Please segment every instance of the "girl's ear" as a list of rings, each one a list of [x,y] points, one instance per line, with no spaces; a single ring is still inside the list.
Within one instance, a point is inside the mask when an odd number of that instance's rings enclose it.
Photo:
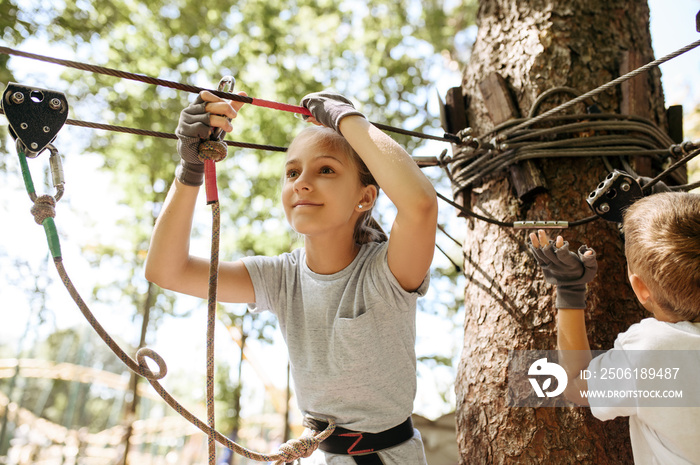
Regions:
[[[374,203],[377,199],[378,193],[377,187],[373,185],[363,186],[362,196],[357,205],[362,205],[362,211],[366,211],[373,207]]]
[[[635,274],[630,274],[629,278],[632,288],[635,294],[642,305],[645,305],[651,297],[651,293],[648,287],[644,282],[639,276]]]

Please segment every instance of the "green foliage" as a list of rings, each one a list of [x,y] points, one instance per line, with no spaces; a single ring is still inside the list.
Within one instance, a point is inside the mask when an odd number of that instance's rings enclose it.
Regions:
[[[426,116],[427,97],[420,92],[430,86],[427,67],[435,65],[436,52],[449,47],[455,32],[447,15],[460,16],[457,9],[446,11],[442,2],[374,2],[358,1],[334,2],[246,0],[241,2],[217,2],[171,1],[139,2],[102,0],[69,2],[47,13],[45,32],[50,39],[71,44],[88,60],[110,67],[212,88],[222,74],[233,74],[238,80],[237,89],[244,90],[250,95],[294,104],[306,93],[331,86],[357,100],[370,119],[402,127],[410,119],[412,129],[423,130],[431,126]],[[291,249],[295,244],[277,201],[283,154],[231,149],[229,159],[219,164],[220,193],[224,215],[222,223],[223,255],[274,254]],[[88,149],[104,155],[104,167],[113,172],[125,203],[136,217],[126,219],[125,232],[134,248],[130,251],[99,247],[92,251],[95,264],[109,256],[113,260],[122,259],[134,272],[116,284],[130,291],[127,295],[138,296],[131,285],[139,271],[154,219],[162,203],[177,159],[174,141],[107,133],[93,133]],[[166,89],[68,69],[62,76],[71,83],[70,96],[74,112],[85,119],[172,133],[180,111],[194,96]],[[236,121],[233,136],[237,140],[286,146],[304,123],[289,114],[245,106]],[[410,150],[420,142],[406,137],[396,137]]]
[[[232,74],[237,80],[236,90],[244,90],[251,96],[295,104],[307,93],[332,87],[353,99],[370,120],[420,131],[439,126],[427,117],[427,100],[434,97],[433,82],[444,58],[441,54],[454,55],[453,37],[474,19],[476,1],[356,0],[341,1],[281,0],[154,0],[150,1],[108,0],[49,2],[8,0],[0,4],[0,26],[5,44],[19,48],[30,37],[73,49],[76,56],[67,58],[205,87],[215,87],[221,75]],[[83,253],[96,269],[109,268],[109,282],[98,283],[93,296],[107,305],[131,309],[137,315],[148,303],[142,268],[153,224],[165,198],[178,159],[176,141],[84,130],[84,150],[101,155],[104,169],[111,173],[126,211],[117,223],[121,240],[115,244],[96,242],[85,247]],[[222,209],[222,260],[249,254],[271,255],[292,249],[299,243],[288,227],[278,200],[284,154],[231,148],[228,158],[217,165]],[[71,118],[173,133],[181,110],[196,96],[181,92],[66,68],[61,75],[71,107]],[[286,146],[305,123],[291,114],[248,106],[242,109],[229,138],[247,142]],[[249,316],[243,307],[226,307],[219,314],[227,323],[247,326],[245,334],[262,339],[269,338],[270,319]],[[162,316],[175,311],[175,296],[160,291],[153,297],[151,329]],[[7,57],[0,55],[0,81],[12,80]],[[402,135],[395,138],[411,152],[421,142]],[[68,396],[61,394],[52,405],[57,412],[68,405]],[[195,236],[209,236],[209,223],[195,224]]]

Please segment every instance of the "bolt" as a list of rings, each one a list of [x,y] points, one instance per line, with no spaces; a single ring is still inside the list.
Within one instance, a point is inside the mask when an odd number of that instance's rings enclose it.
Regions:
[[[608,213],[606,212],[610,211],[610,206],[606,203],[602,203],[599,208],[603,213]]]
[[[54,98],[50,100],[49,105],[51,109],[55,110],[59,110],[62,108],[62,104],[61,100],[57,98]]]
[[[30,144],[32,149],[36,150],[38,148],[38,144],[35,142],[33,142]]]
[[[50,132],[50,128],[49,126],[45,126],[44,125],[43,130],[45,133],[49,133]]]
[[[20,124],[21,129],[26,130],[28,128],[28,124],[23,122],[23,123]]]
[[[24,94],[20,92],[15,92],[12,96],[11,98],[13,103],[18,104],[22,104],[24,101]]]
[[[629,191],[631,187],[629,183],[625,182],[626,183],[621,184],[620,188],[624,191]]]
[[[468,127],[463,129],[458,132],[457,136],[461,138],[465,138],[467,136],[471,135],[473,131],[471,127]]]

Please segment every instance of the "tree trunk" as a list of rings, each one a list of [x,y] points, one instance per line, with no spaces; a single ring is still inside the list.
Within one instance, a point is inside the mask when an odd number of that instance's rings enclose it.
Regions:
[[[501,227],[469,219],[464,247],[466,283],[465,292],[465,339],[456,383],[458,440],[462,464],[571,464],[632,463],[627,418],[601,422],[591,416],[589,408],[567,407],[515,408],[506,403],[508,350],[556,350],[556,315],[553,286],[547,285],[526,247],[527,232]],[[618,77],[627,51],[635,52],[644,63],[653,59],[649,29],[649,10],[645,0],[481,0],[477,19],[478,35],[462,83],[468,121],[477,136],[494,128],[493,113],[488,112],[480,84],[495,71],[503,77],[517,111],[526,116],[538,94],[563,85],[585,92]],[[505,172],[485,180],[465,193],[466,202],[474,211],[504,220],[574,220],[592,215],[585,198],[609,172],[600,158],[552,158],[533,161],[542,174],[548,190],[521,200],[513,191],[512,180]],[[586,225],[561,231],[574,250],[583,242],[596,249],[600,271],[588,290],[587,326],[592,349],[610,349],[617,334],[644,316],[627,282],[623,245],[616,224],[599,220]],[[647,95],[637,95],[637,101],[646,102],[647,117],[661,125],[666,125],[659,70],[639,76]],[[621,113],[622,90],[618,87],[594,98],[603,112]],[[557,103],[573,98],[569,94]]]

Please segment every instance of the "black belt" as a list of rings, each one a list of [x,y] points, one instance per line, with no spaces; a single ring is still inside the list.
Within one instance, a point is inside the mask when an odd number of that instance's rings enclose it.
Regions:
[[[412,438],[414,434],[411,416],[406,421],[390,429],[377,433],[357,432],[337,426],[333,434],[319,444],[319,449],[329,453],[352,456],[357,464],[368,465],[381,465],[382,461],[375,452],[398,445]],[[304,426],[319,431],[324,431],[329,424],[306,416],[304,420]]]

